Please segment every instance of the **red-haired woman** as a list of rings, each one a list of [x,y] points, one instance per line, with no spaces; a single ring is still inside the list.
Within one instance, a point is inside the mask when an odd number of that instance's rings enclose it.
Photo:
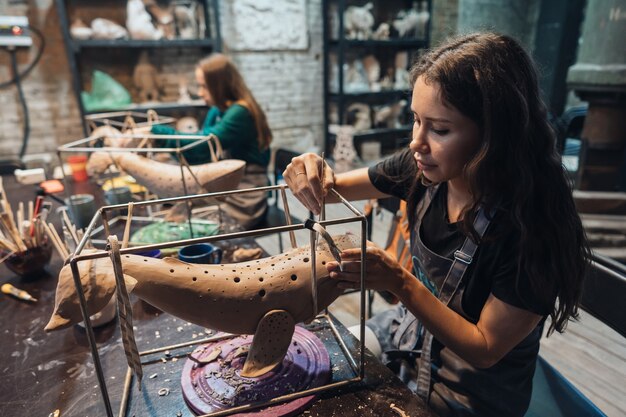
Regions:
[[[233,62],[223,54],[215,53],[200,61],[195,70],[195,75],[199,88],[198,93],[210,108],[201,129],[198,133],[202,135],[215,134],[230,158],[239,159],[246,161],[246,172],[239,189],[268,185],[267,168],[270,158],[270,145],[272,136],[265,114],[253,96]],[[252,227],[263,219],[267,206],[267,192],[255,192],[227,197],[225,210],[246,228]],[[211,162],[209,147],[196,147],[183,154],[190,165]],[[179,134],[176,130],[168,126],[158,125],[152,128],[153,134]],[[162,147],[175,147],[184,145],[190,141],[169,140],[160,142]]]

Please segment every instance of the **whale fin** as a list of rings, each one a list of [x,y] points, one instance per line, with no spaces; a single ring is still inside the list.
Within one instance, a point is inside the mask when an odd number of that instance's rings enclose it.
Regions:
[[[295,322],[291,314],[284,310],[272,310],[265,314],[258,324],[249,353],[242,369],[241,375],[245,377],[258,377],[268,372],[281,363],[289,347],[295,328]]]
[[[173,266],[178,265],[178,266],[183,265],[192,265],[192,264],[185,262],[173,257],[169,256],[167,256],[162,259],[164,262]]]

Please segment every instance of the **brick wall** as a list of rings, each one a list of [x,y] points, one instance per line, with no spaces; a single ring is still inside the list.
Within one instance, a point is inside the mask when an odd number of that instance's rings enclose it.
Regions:
[[[78,138],[82,135],[78,110],[74,97],[63,42],[56,11],[53,1],[37,1],[37,8],[22,1],[10,0],[0,2],[0,15],[27,15],[31,24],[39,29],[45,38],[46,46],[40,61],[27,78],[23,80],[23,89],[28,105],[31,129],[29,144],[27,150],[28,154],[48,152],[54,151],[59,143]],[[22,114],[16,87],[12,85],[0,90],[0,104],[3,108],[0,112],[0,155],[6,156],[18,154],[21,145],[23,126]],[[12,76],[8,53],[0,53],[0,83],[9,80]],[[36,48],[17,51],[19,68],[23,70],[35,56]]]
[[[243,74],[259,103],[266,111],[274,136],[273,147],[285,147],[302,151],[323,143],[322,0],[283,0],[276,2],[265,0],[220,0],[220,13],[224,50],[231,55]],[[55,4],[53,0],[11,0],[0,2],[0,14],[27,15],[31,23],[42,31],[46,39],[46,49],[39,64],[24,81],[23,86],[30,110],[31,132],[27,153],[53,152],[59,144],[82,137],[80,118],[74,95]],[[178,97],[178,84],[181,77],[189,81],[189,85],[193,86],[193,70],[196,62],[204,53],[198,50],[168,50],[152,52],[149,59],[157,68],[164,83],[165,101],[174,100]],[[22,136],[22,117],[15,87],[0,89],[0,155],[17,154]],[[95,63],[84,67],[85,88],[89,89],[92,69],[103,69],[127,87],[132,95],[136,95],[130,81],[137,54],[117,50],[106,54],[102,50],[85,53],[86,62]],[[456,30],[458,0],[436,0],[433,7],[432,39],[434,44]],[[307,38],[303,48],[300,36],[292,47],[262,36],[290,17],[281,13],[305,13],[306,27],[300,29]],[[113,0],[105,3],[101,2],[81,3],[80,17],[87,22],[100,13],[124,25],[124,0]],[[250,45],[251,36],[243,37],[237,34],[242,25],[270,44],[267,50],[260,44]],[[10,78],[8,54],[0,54],[0,82]],[[259,15],[247,25],[239,19],[246,7],[255,7]],[[34,57],[35,48],[17,53],[22,68]],[[293,33],[285,33],[285,39],[289,40]],[[275,3],[281,5],[282,9],[276,8]]]

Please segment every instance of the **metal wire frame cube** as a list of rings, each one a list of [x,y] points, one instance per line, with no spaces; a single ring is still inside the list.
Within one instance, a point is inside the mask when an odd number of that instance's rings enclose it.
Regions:
[[[317,287],[315,254],[316,232],[309,231],[311,245],[312,291],[316,318],[327,319],[338,344],[345,356],[352,372],[352,377],[313,388],[280,396],[270,400],[237,406],[232,408],[204,415],[203,417],[215,417],[253,410],[352,384],[363,380],[365,375],[365,345],[366,291],[364,286],[367,225],[366,217],[335,190],[330,190],[353,215],[335,219],[320,219],[319,223],[325,227],[353,223],[360,223],[361,235],[360,308],[360,341],[357,360],[348,349],[345,342],[329,317],[327,309],[322,315],[317,315]],[[229,195],[260,191],[275,191],[280,194],[285,208],[285,225],[249,231],[235,232],[168,242],[123,248],[118,253],[122,255],[199,243],[208,243],[239,238],[246,238],[284,232],[290,232],[292,245],[296,246],[294,231],[306,229],[304,223],[291,224],[286,193],[287,185],[274,185],[264,187],[204,194],[138,202],[134,206],[145,206],[157,204],[174,203],[212,197],[217,198]],[[108,221],[110,212],[129,207],[129,203],[101,207],[92,219],[76,249],[65,262],[70,265],[79,300],[80,306],[102,396],[108,417],[114,417],[113,411],[91,321],[87,310],[84,290],[80,280],[78,264],[83,261],[109,257],[108,252],[101,250],[86,254],[83,251],[97,223],[101,222],[106,234],[109,234]],[[132,373],[129,367],[127,372],[118,417],[125,416],[132,382]],[[143,356],[176,348],[214,341],[217,338],[206,338],[139,352]],[[127,218],[127,222],[132,222],[132,215]]]

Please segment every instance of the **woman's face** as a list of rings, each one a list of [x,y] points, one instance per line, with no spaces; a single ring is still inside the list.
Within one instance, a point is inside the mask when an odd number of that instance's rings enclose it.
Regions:
[[[208,106],[214,105],[213,99],[207,87],[205,80],[204,74],[201,68],[195,68],[195,75],[198,86],[198,95],[203,98]]]
[[[413,152],[419,168],[427,179],[435,183],[461,179],[464,166],[472,159],[481,142],[480,129],[476,123],[453,107],[444,104],[440,95],[440,89],[437,83],[426,84],[421,75],[415,83],[412,98],[411,110],[414,116],[414,122],[410,147]]]

